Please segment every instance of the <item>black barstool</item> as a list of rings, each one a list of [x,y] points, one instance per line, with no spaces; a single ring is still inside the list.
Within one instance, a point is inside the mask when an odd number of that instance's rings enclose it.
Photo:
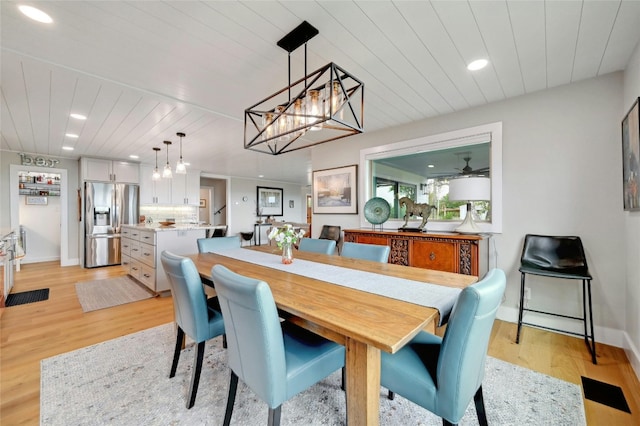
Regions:
[[[251,245],[251,241],[253,238],[254,232],[240,232],[242,239],[242,240],[250,242],[249,243],[249,245]]]
[[[562,332],[578,336],[583,336],[592,358],[592,363],[597,365],[592,312],[591,283],[592,277],[589,272],[583,246],[579,237],[575,236],[551,236],[526,234],[521,259],[521,265],[519,269],[521,273],[521,289],[516,344],[519,340],[522,324],[550,330]],[[525,281],[526,274],[573,280],[582,280],[582,294],[583,310],[582,317],[578,317],[527,308],[524,307]],[[530,323],[523,321],[523,311],[527,311],[577,320],[581,320],[584,325],[584,334],[554,328]],[[587,297],[588,299],[589,329],[587,325]]]

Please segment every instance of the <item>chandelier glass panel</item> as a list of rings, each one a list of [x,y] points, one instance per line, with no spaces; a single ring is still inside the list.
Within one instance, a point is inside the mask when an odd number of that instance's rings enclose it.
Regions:
[[[279,41],[278,45],[289,52],[289,85],[245,110],[245,126],[244,145],[245,149],[276,155],[305,148],[363,132],[363,111],[364,83],[342,68],[332,62],[307,75],[306,70],[306,42],[319,32],[305,21]],[[303,44],[305,48],[305,76],[291,84],[291,64],[290,53]]]

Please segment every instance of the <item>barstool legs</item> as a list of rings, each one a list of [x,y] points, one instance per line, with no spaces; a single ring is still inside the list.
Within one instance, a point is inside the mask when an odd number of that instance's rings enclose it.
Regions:
[[[518,324],[517,329],[516,344],[519,344],[519,339],[522,325],[523,311],[524,304],[525,282],[525,274],[521,272],[521,285],[520,298],[519,311]]]
[[[525,278],[525,273],[521,273],[521,281],[520,300],[518,320],[517,331],[515,343],[519,345],[519,340],[523,324],[539,328],[566,333],[578,336],[582,334],[573,332],[545,326],[534,324],[527,322],[523,322],[523,313],[525,310],[538,313],[583,321],[584,328],[584,332],[583,336],[592,359],[592,363],[597,365],[596,352],[596,344],[594,334],[592,306],[591,285],[591,280],[582,279],[582,284],[583,314],[582,318],[565,315],[533,309],[524,309]],[[589,324],[587,324],[587,306],[588,308]],[[587,297],[588,299],[588,306],[587,305]]]
[[[592,309],[591,286],[591,280],[583,280],[583,313],[584,317],[585,337],[585,342],[591,354],[592,358],[592,363],[597,365],[596,352],[596,344],[594,336],[593,320]],[[586,313],[585,300],[588,294],[589,315],[590,327],[590,337],[587,332]],[[589,336],[591,340],[591,344],[589,341]],[[587,291],[585,294],[585,286]]]

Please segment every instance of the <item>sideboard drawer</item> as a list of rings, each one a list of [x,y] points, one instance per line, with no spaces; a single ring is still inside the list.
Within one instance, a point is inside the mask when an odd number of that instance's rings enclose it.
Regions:
[[[456,246],[450,243],[425,241],[413,240],[410,252],[410,265],[418,267],[442,271],[459,272],[457,259]]]
[[[358,239],[358,243],[368,244],[381,245],[389,245],[389,239],[383,236],[367,235],[363,235],[365,236],[360,236]]]

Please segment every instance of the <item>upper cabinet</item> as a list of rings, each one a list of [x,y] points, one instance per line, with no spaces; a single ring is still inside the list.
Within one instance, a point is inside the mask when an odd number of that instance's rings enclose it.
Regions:
[[[81,162],[82,180],[110,182],[132,183],[136,184],[140,183],[140,165],[137,163],[115,160],[87,158],[81,158]]]
[[[176,204],[199,205],[200,193],[200,171],[190,170],[185,174],[173,173],[172,190],[172,203]]]
[[[154,168],[153,166],[140,165],[141,178],[140,187],[140,205],[157,204],[171,204],[171,179],[165,179],[153,180],[152,176]]]
[[[149,166],[141,165],[140,204],[161,204],[184,205],[199,205],[200,177],[200,171],[191,170],[186,174],[178,174],[174,173],[171,179],[161,178],[157,180],[152,179],[153,166]]]

